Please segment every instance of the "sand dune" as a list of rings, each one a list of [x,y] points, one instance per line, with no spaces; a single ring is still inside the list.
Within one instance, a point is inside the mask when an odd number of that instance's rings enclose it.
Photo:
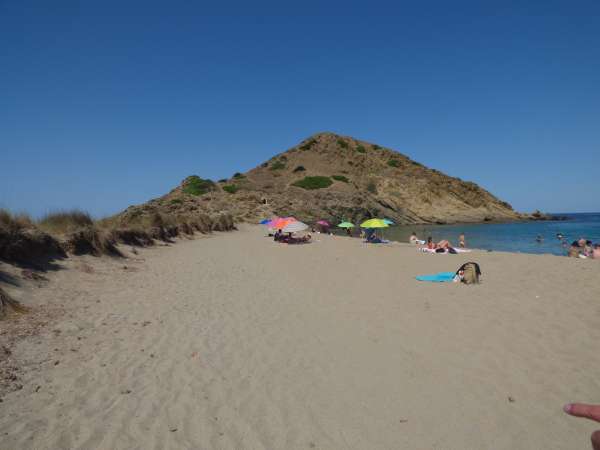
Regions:
[[[70,269],[49,274],[52,282],[21,299],[27,304],[55,301],[65,305],[66,315],[46,328],[43,334],[22,340],[13,350],[27,370],[23,389],[7,395],[0,407],[0,449],[7,449],[569,449],[589,448],[589,435],[595,424],[567,417],[560,409],[568,401],[600,402],[600,263],[549,256],[475,252],[467,255],[426,255],[406,245],[368,246],[348,238],[321,236],[310,246],[286,246],[264,238],[262,228],[248,227],[240,232],[181,242],[171,247],[143,249],[135,260],[81,258],[69,262]],[[455,269],[469,259],[481,263],[485,283],[475,287],[415,282],[415,275]],[[93,274],[80,270],[83,263],[93,268]]]

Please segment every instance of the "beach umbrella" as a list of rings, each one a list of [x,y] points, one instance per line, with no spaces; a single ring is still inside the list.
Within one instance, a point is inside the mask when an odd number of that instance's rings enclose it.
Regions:
[[[271,221],[269,224],[270,227],[276,229],[281,229],[285,227],[287,225],[291,223],[296,221],[296,219],[292,217],[287,217],[285,218],[277,218]]]
[[[339,224],[338,223],[338,227],[343,228],[353,228],[354,226],[355,225],[349,222],[343,222]]]
[[[386,224],[391,225],[395,225],[395,223],[390,219],[384,218],[383,220]]]
[[[285,226],[282,230],[285,233],[292,233],[294,232],[303,231],[309,228],[310,227],[306,224],[302,222],[296,220],[292,222],[291,222]]]
[[[320,220],[317,222],[316,223],[323,226],[328,227],[330,226],[330,223],[325,220]]]
[[[360,224],[360,227],[365,228],[386,228],[389,226],[384,220],[373,218],[375,219],[370,219]]]
[[[263,220],[259,222],[259,224],[264,225],[266,225],[270,223],[271,221],[271,219],[263,219]]]

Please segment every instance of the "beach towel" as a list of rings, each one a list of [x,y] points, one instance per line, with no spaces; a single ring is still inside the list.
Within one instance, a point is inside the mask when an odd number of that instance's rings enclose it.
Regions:
[[[440,273],[429,275],[415,276],[418,281],[441,282],[452,282],[455,276],[455,272],[440,272]]]

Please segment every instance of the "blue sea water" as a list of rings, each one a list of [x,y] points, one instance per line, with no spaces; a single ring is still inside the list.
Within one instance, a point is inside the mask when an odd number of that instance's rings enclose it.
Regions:
[[[461,233],[465,234],[468,247],[490,250],[541,254],[546,253],[558,255],[566,255],[568,250],[568,244],[582,237],[600,244],[600,213],[558,213],[557,216],[565,216],[569,219],[562,221],[538,221],[507,223],[479,224],[447,225],[423,225],[395,226],[385,229],[384,234],[385,238],[402,242],[407,242],[412,231],[416,232],[419,238],[425,240],[431,235],[436,242],[442,239],[448,239],[453,245],[458,246],[458,237]],[[556,237],[557,233],[563,233],[566,245]],[[535,242],[538,235],[543,238],[542,242]]]

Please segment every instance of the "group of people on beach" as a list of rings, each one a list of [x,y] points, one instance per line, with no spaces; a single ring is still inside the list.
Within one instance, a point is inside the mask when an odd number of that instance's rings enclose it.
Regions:
[[[588,240],[584,238],[580,238],[580,239],[572,242],[568,251],[568,256],[576,258],[583,258],[596,259],[600,260],[600,243],[593,244],[591,240]]]
[[[276,242],[290,244],[297,244],[306,243],[310,242],[311,238],[310,234],[300,237],[293,236],[293,233],[283,233],[282,229],[278,229],[273,235],[273,240]]]
[[[457,253],[455,248],[447,239],[443,239],[436,243],[430,235],[427,239],[427,241],[421,240],[418,238],[415,232],[413,232],[409,238],[409,243],[420,246],[429,250],[434,251],[438,253]],[[465,234],[461,233],[458,238],[459,244],[459,248],[463,249],[466,248],[466,241]]]

